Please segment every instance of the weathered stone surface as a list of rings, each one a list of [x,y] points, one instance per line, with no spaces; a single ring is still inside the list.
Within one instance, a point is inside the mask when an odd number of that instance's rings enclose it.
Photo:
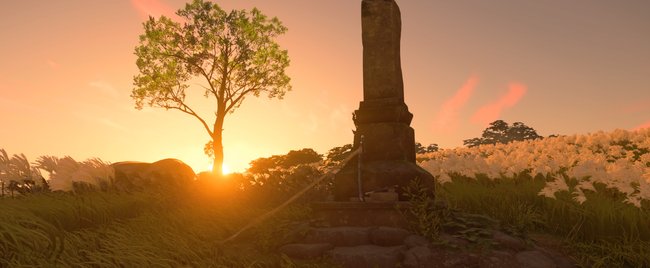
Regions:
[[[196,176],[191,167],[179,160],[175,159],[164,159],[153,163],[137,162],[132,161],[118,162],[111,165],[115,171],[114,185],[117,189],[129,191],[134,190],[143,190],[152,187],[158,187],[181,188],[189,186]]]
[[[317,243],[315,244],[288,244],[283,246],[279,248],[279,252],[284,254],[292,258],[301,259],[307,259],[316,258],[322,256],[324,252],[333,248],[333,245],[328,243]]]
[[[406,161],[415,163],[414,129],[403,123],[383,122],[385,123],[374,123],[358,125],[355,134],[355,145],[359,145],[359,141],[356,140],[356,137],[364,136],[363,148],[362,162],[382,161],[390,160],[391,161]]]
[[[380,227],[370,229],[370,240],[373,244],[381,246],[393,246],[402,245],[406,237],[410,235],[410,232],[406,230],[401,228],[389,227],[382,226]]]
[[[531,251],[525,251],[517,253],[515,257],[518,263],[522,265],[522,267],[531,268],[552,268],[557,267],[553,260],[546,255],[539,251],[533,250]]]
[[[365,201],[368,202],[394,202],[398,201],[398,194],[395,192],[371,192],[366,196]]]
[[[398,199],[405,202],[408,198],[404,194],[404,189],[414,178],[419,178],[426,188],[432,189],[429,192],[432,197],[435,187],[435,181],[432,175],[414,163],[408,161],[390,160],[363,162],[362,169],[362,188],[363,192],[373,191],[384,188],[397,186]],[[356,161],[351,161],[345,168],[334,177],[334,198],[338,201],[347,201],[349,197],[353,197],[358,195],[357,172]]]
[[[398,200],[403,201],[408,199],[401,190],[415,178],[420,178],[431,191],[432,198],[435,185],[433,176],[415,164],[414,130],[409,125],[413,117],[404,101],[404,92],[401,67],[400,51],[401,17],[399,8],[394,0],[362,0],[362,26],[364,99],[352,117],[356,127],[353,145],[354,150],[363,146],[363,155],[347,163],[335,177],[334,186],[334,201],[347,201],[358,195],[359,189],[364,192],[373,191],[390,186],[398,186]],[[361,178],[363,185],[361,190],[357,185],[359,158],[361,159]]]
[[[409,111],[407,106],[401,99],[393,98],[391,99],[385,99],[365,100],[360,103],[360,108],[354,112],[353,122],[357,125],[375,123],[382,123],[386,122],[410,124],[412,120],[413,116]]]
[[[404,246],[386,247],[382,247],[374,245],[360,245],[362,246],[348,247],[338,247],[328,251],[327,254],[334,262],[338,263],[347,268],[363,268],[367,267],[380,268],[395,268],[402,261],[404,252],[407,248]]]
[[[407,202],[320,202],[312,203],[311,205],[315,218],[319,219],[329,227],[342,226],[381,226],[408,227],[410,218],[406,213],[408,208],[411,205]]]
[[[556,265],[557,268],[572,268],[577,267],[577,264],[575,260],[552,249],[539,247],[540,246],[534,246],[534,249],[543,253],[550,258],[551,258]]]
[[[305,242],[310,243],[328,243],[337,246],[356,246],[370,243],[369,236],[369,232],[370,228],[366,227],[331,227],[329,228],[313,228],[306,234]]]
[[[527,246],[524,240],[511,236],[500,231],[494,231],[493,236],[493,240],[498,243],[500,247],[506,248],[518,251],[526,250]]]
[[[400,56],[401,15],[398,5],[392,0],[362,0],[362,32],[363,54],[364,99],[368,100],[372,99],[395,98],[403,99],[403,85]]]
[[[412,268],[427,267],[426,265],[433,256],[432,250],[427,247],[423,246],[420,246],[409,249],[404,255],[404,259],[403,264],[406,267]]]
[[[412,248],[422,246],[427,246],[430,242],[425,238],[419,235],[410,235],[406,237],[403,242],[409,249]]]

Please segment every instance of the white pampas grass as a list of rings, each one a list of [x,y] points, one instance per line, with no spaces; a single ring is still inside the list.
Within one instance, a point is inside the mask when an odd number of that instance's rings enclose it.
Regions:
[[[557,179],[548,182],[538,195],[554,198],[557,191],[572,191],[575,201],[582,203],[586,201],[583,190],[595,191],[594,183],[602,183],[608,188],[614,188],[627,196],[626,202],[639,207],[642,200],[650,200],[650,138],[650,128],[635,131],[617,130],[608,133],[601,131],[592,134],[564,136],[527,141],[513,142],[506,144],[484,145],[468,148],[443,149],[425,155],[430,159],[419,164],[430,173],[441,183],[451,182],[450,174],[456,173],[468,177],[474,177],[478,174],[484,174],[493,179],[529,171],[530,176],[542,175],[548,178],[553,177]],[[562,175],[578,180],[578,186],[570,190]]]
[[[84,183],[98,187],[103,183],[111,183],[114,178],[114,170],[110,165],[97,158],[88,159],[82,162],[77,162],[72,157],[67,156],[62,158],[58,159],[56,169],[50,174],[50,178],[48,182],[52,190],[73,191],[73,182]]]

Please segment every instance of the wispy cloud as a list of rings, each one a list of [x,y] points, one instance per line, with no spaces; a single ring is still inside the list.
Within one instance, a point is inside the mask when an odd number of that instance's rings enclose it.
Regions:
[[[453,96],[444,102],[433,124],[434,131],[439,132],[452,132],[458,127],[458,112],[467,102],[472,95],[478,83],[478,77],[474,75],[468,78],[465,82],[456,92]]]
[[[50,59],[49,58],[46,62],[46,63],[51,69],[56,70],[60,68],[60,64]]]
[[[514,82],[509,83],[509,89],[507,93],[503,95],[497,100],[492,103],[485,105],[478,109],[476,113],[471,117],[471,122],[485,125],[490,123],[499,118],[502,111],[513,106],[518,103],[525,94],[527,90],[527,86],[526,85]]]
[[[296,110],[288,104],[286,102],[282,102],[281,105],[282,111],[285,116],[292,118],[296,118],[300,117],[301,114]]]
[[[303,125],[305,129],[306,133],[313,133],[317,131],[319,126],[318,119],[316,115],[312,112],[310,112],[307,116],[309,121],[304,124]]]
[[[650,128],[650,120],[648,121],[647,121],[644,123],[634,128],[633,130],[638,130],[646,128]]]
[[[334,128],[339,128],[346,125],[352,117],[352,113],[351,109],[341,104],[336,107],[337,108],[331,109],[330,115],[329,113],[330,126]]]
[[[180,18],[175,13],[175,9],[160,0],[131,0],[132,5],[140,15],[142,18],[146,19],[150,16],[159,17],[163,15],[172,19],[179,22]]]
[[[105,94],[106,94],[114,98],[118,96],[118,90],[110,84],[104,81],[92,81],[88,83],[88,85],[94,88],[98,89]]]
[[[1,97],[0,95],[0,111],[4,110],[9,111],[13,114],[21,113],[26,112],[41,112],[44,110],[38,106],[33,105],[29,103],[18,99]]]
[[[125,131],[129,130],[124,126],[113,121],[107,118],[98,118],[97,121],[102,124],[109,127],[124,131]]]
[[[107,127],[116,129],[122,131],[128,131],[128,128],[108,118],[99,116],[94,116],[87,113],[78,113],[74,114],[74,116],[80,119],[91,123],[96,124],[102,125]]]

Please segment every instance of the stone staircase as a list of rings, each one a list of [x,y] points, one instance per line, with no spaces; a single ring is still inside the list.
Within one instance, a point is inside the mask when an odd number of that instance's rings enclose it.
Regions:
[[[292,258],[301,259],[311,259],[321,257],[330,258],[333,262],[338,263],[345,267],[371,267],[388,268],[397,266],[405,261],[405,256],[410,256],[421,247],[426,247],[428,241],[422,237],[412,234],[405,229],[390,227],[360,227],[343,226],[339,227],[330,227],[310,228],[302,240],[298,243],[288,244],[280,247],[279,251]]]
[[[401,228],[381,226],[357,227],[353,226],[321,227],[309,226],[294,242],[280,247],[277,251],[294,259],[303,260],[325,258],[346,268],[437,267],[485,267],[506,268],[511,267],[540,268],[565,268],[576,267],[575,263],[568,257],[551,248],[543,247],[497,230],[485,232],[484,238],[476,240],[454,233],[443,232],[435,243]]]

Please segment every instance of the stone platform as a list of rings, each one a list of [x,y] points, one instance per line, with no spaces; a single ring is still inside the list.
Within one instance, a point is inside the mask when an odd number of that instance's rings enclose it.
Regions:
[[[408,202],[403,201],[391,202],[357,202],[320,202],[312,203],[313,218],[323,221],[326,225],[333,226],[387,226],[405,228],[409,228],[409,217],[406,210],[410,206]]]

